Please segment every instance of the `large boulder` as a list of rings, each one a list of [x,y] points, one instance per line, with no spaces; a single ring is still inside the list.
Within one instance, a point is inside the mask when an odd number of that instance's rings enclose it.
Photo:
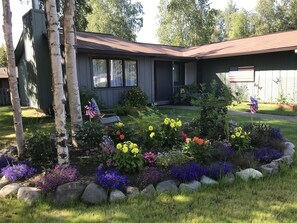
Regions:
[[[213,180],[213,179],[208,177],[204,175],[203,175],[200,180],[201,185],[202,184],[209,185],[216,185],[219,183],[217,181]]]
[[[75,201],[79,200],[86,187],[86,185],[79,182],[71,182],[69,183],[68,183],[58,186],[55,192],[53,197],[53,201],[58,204],[64,204]]]
[[[20,201],[21,200],[30,205],[35,202],[41,199],[42,193],[40,189],[32,187],[20,187],[18,190],[17,197]]]
[[[179,186],[180,191],[193,191],[197,190],[201,188],[201,183],[199,182],[194,180],[194,181],[189,182],[185,183],[181,183]]]
[[[18,190],[20,187],[21,186],[17,183],[11,183],[13,184],[9,184],[3,187],[0,191],[0,196],[5,197],[15,195],[17,194]]]
[[[5,176],[3,176],[0,180],[0,188],[4,187],[4,186],[9,184],[8,178],[7,180]]]
[[[293,157],[295,152],[295,145],[293,143],[289,142],[285,142],[282,144],[284,144],[286,148],[285,148],[283,152],[283,156],[289,156]]]
[[[122,200],[126,198],[125,194],[121,191],[116,189],[116,190],[111,191],[109,201],[112,202],[116,202],[120,200]]]
[[[149,184],[148,186],[144,188],[141,192],[142,195],[151,196],[155,195],[156,194],[156,190],[152,184]]]
[[[94,183],[90,183],[85,189],[81,197],[81,201],[84,203],[89,204],[98,204],[107,202],[107,193],[103,188],[98,185]]]
[[[238,172],[236,172],[236,175],[242,179],[242,180],[247,181],[250,179],[259,179],[263,177],[263,174],[259,171],[252,168],[249,168]]]
[[[278,173],[279,169],[279,164],[276,162],[272,161],[271,163],[265,164],[260,166],[260,168],[261,172],[265,174],[272,175]]]
[[[162,193],[162,192],[166,192],[173,193],[178,192],[178,187],[176,185],[175,181],[171,180],[166,180],[168,181],[164,181],[157,184],[156,188],[157,192]]]

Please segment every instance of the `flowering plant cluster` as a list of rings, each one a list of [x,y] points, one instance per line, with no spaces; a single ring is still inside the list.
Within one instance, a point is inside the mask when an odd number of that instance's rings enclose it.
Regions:
[[[124,141],[127,137],[127,129],[124,123],[120,122],[114,124],[113,125],[107,126],[105,128],[107,131],[107,135],[109,135],[115,143],[124,142]]]
[[[256,159],[263,163],[268,163],[272,161],[273,160],[280,158],[282,155],[281,151],[277,150],[278,149],[266,148],[262,148],[257,151],[256,151],[254,155]]]
[[[157,155],[155,153],[151,152],[148,152],[144,153],[145,164],[146,163],[147,165],[151,165],[155,164],[157,157]]]
[[[183,148],[183,150],[185,153],[190,155],[190,157],[192,157],[199,163],[203,163],[208,159],[210,155],[209,152],[210,152],[208,148],[210,143],[209,140],[200,138],[196,136],[195,135],[192,139],[190,138],[186,138],[186,143]]]
[[[158,183],[164,178],[165,174],[161,169],[154,167],[150,167],[146,168],[142,171],[141,172],[138,177],[137,182],[138,184],[140,189],[143,189],[150,184],[156,185]]]
[[[127,141],[122,143],[118,143],[116,146],[116,151],[113,157],[114,161],[114,166],[118,168],[120,170],[124,172],[129,172],[127,173],[138,171],[139,169],[143,164],[143,156],[137,144],[130,141]]]
[[[250,149],[251,140],[250,137],[250,132],[243,131],[241,127],[235,127],[233,131],[230,138],[230,142],[233,148],[234,147],[236,150],[241,151],[245,151],[249,149]]]
[[[283,136],[279,128],[271,128],[270,132],[270,136],[274,139],[281,140],[283,140]]]
[[[214,162],[216,163],[212,163],[209,168],[206,169],[206,171],[205,175],[206,175],[216,180],[218,180],[220,179],[227,174],[232,172],[233,168],[233,165],[231,163],[225,162]]]
[[[102,143],[100,143],[101,152],[99,154],[99,161],[100,165],[102,165],[108,167],[112,167],[114,162],[113,161],[113,156],[116,150],[114,146],[114,143],[110,137],[105,135],[102,139],[103,139]]]
[[[170,174],[172,178],[181,182],[187,182],[195,180],[200,180],[200,179],[205,173],[205,169],[197,163],[188,163],[184,165],[174,166],[170,169]]]
[[[127,180],[126,176],[122,175],[121,175],[119,171],[115,169],[104,170],[104,169],[100,167],[96,169],[96,180],[95,178],[96,183],[97,183],[103,187],[109,189],[119,189],[123,188],[123,189],[127,187]]]
[[[16,164],[18,165],[7,166],[3,168],[2,167],[1,174],[3,174],[9,182],[14,182],[18,180],[21,180],[29,178],[35,174],[37,170],[36,169],[25,164]]]
[[[77,180],[78,176],[78,172],[76,168],[72,167],[65,167],[57,165],[54,169],[51,170],[47,173],[35,179],[35,183],[37,187],[43,190],[47,191],[51,191],[55,190],[58,186],[69,182],[73,182]]]
[[[163,145],[164,146],[172,148],[172,146],[174,146],[179,139],[179,130],[182,126],[182,121],[178,119],[171,119],[167,117],[165,118],[164,119],[163,123],[161,126],[160,135],[162,136],[160,137]]]
[[[1,155],[0,158],[0,172],[1,170],[1,169],[7,166],[10,166],[14,163],[14,159],[13,158],[6,155]]]

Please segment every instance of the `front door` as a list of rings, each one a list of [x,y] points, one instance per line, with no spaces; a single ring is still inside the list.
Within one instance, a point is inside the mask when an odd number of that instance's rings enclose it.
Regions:
[[[159,104],[169,104],[172,100],[172,90],[173,92],[172,83],[173,83],[172,78],[172,62],[170,61],[155,61],[154,65],[155,69],[155,101]]]

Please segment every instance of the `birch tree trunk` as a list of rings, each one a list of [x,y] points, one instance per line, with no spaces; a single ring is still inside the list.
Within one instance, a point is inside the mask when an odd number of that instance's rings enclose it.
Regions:
[[[66,73],[68,94],[69,100],[69,104],[71,120],[72,144],[77,148],[77,143],[75,139],[75,135],[77,131],[77,127],[82,124],[82,115],[80,97],[79,92],[79,88],[77,75],[76,56],[76,42],[74,20],[75,4],[75,0],[65,0],[64,7],[64,35],[65,57]]]
[[[65,101],[65,96],[63,86],[63,80],[61,60],[60,42],[59,33],[59,26],[57,14],[56,4],[56,0],[45,0],[45,5],[47,25],[50,56],[51,60],[52,71],[53,95],[55,118],[56,142],[57,153],[58,155],[58,165],[69,166],[69,153],[67,145],[67,141],[68,139],[66,129]]]
[[[18,89],[18,83],[16,73],[16,69],[14,49],[13,43],[12,32],[12,26],[11,17],[10,4],[9,0],[2,0],[3,8],[3,28],[4,36],[6,44],[7,52],[8,75],[10,94],[13,112],[14,129],[15,129],[17,148],[19,157],[22,157],[24,152],[24,136],[22,118],[21,112],[20,99]]]

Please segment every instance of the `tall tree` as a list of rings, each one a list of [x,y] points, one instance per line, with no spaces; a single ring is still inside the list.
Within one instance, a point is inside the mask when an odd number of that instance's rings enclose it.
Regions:
[[[0,67],[7,67],[7,56],[6,49],[4,45],[3,44],[0,48]]]
[[[159,7],[159,26],[157,32],[159,39],[160,43],[167,44],[182,46],[189,46],[207,43],[211,42],[211,38],[214,31],[215,25],[215,17],[217,13],[216,9],[211,9],[208,0],[160,0]]]
[[[224,39],[230,39],[230,35],[232,31],[232,27],[234,20],[234,18],[232,22],[232,17],[238,10],[238,9],[235,2],[232,0],[228,0],[227,6],[226,7],[223,11],[222,13],[224,22]]]
[[[66,74],[69,103],[71,122],[72,140],[73,146],[77,146],[75,138],[77,127],[82,124],[82,115],[80,97],[79,92],[79,88],[77,75],[76,56],[76,47],[75,43],[76,43],[74,20],[75,4],[75,0],[65,0],[64,9],[64,36],[65,56],[65,60]]]
[[[50,56],[52,71],[53,95],[55,118],[56,144],[57,151],[58,157],[58,163],[65,166],[69,165],[69,153],[67,145],[66,118],[65,111],[65,103],[66,101],[63,86],[62,68],[61,61],[60,43],[58,26],[59,24],[57,14],[56,4],[55,0],[44,0],[46,15],[48,36]]]
[[[136,38],[136,33],[142,28],[143,24],[143,17],[142,19],[143,12],[143,8],[140,2],[131,3],[131,0],[90,0],[90,4],[92,7],[92,13],[87,16],[88,22],[88,26],[86,30],[96,32],[113,34],[124,39],[134,41]]]
[[[244,10],[242,10],[233,14],[231,18],[232,28],[229,32],[229,39],[238,39],[242,38],[249,37],[250,34],[250,30],[248,16],[248,12]]]
[[[22,157],[24,153],[24,137],[22,117],[21,112],[20,99],[18,89],[18,83],[16,73],[16,69],[14,49],[13,43],[12,32],[12,25],[11,18],[10,1],[8,0],[2,0],[3,10],[3,29],[4,35],[7,51],[7,56],[8,74],[10,93],[12,105],[13,112],[14,130],[15,128],[17,147],[19,157]]]
[[[84,31],[86,30],[88,23],[86,15],[87,15],[92,12],[91,8],[92,9],[89,3],[89,1],[83,0],[75,0],[75,4],[76,12],[74,19],[75,26],[77,30]],[[58,16],[59,21],[61,26],[63,26],[63,13],[65,2],[68,0],[56,0],[56,4]],[[41,8],[45,7],[44,6],[43,2],[41,0],[40,2]]]

